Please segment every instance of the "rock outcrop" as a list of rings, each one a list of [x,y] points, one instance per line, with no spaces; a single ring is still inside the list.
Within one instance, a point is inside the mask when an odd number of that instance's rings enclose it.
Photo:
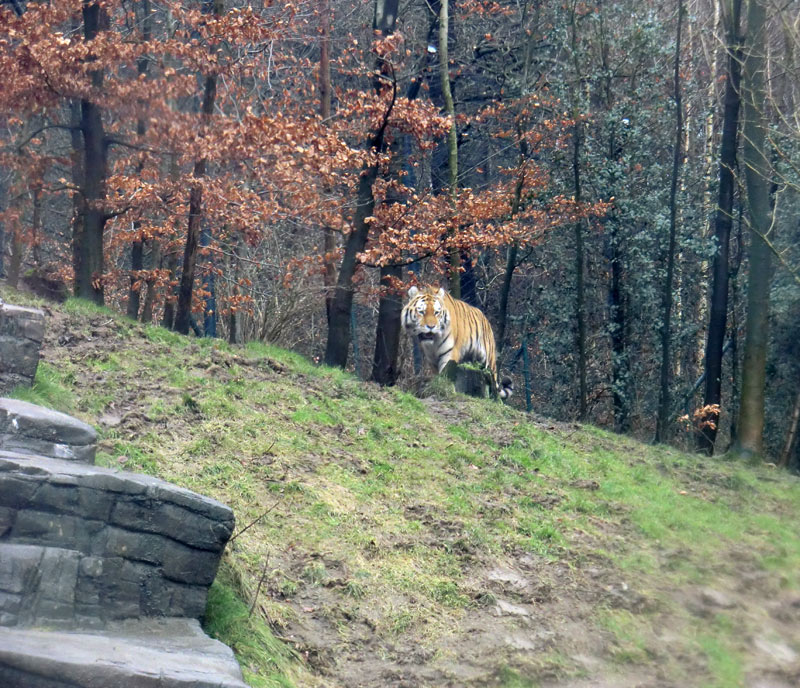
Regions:
[[[235,522],[232,511],[226,505],[153,477],[94,466],[94,430],[76,419],[21,402],[0,398],[0,685],[6,687],[181,686],[243,688],[241,673],[230,649],[204,635],[197,622],[204,614],[207,595]]]
[[[93,464],[95,460],[96,434],[94,428],[68,415],[25,402],[12,399],[0,398],[0,450]]]
[[[0,396],[6,394],[18,385],[32,385],[39,360],[39,354],[44,334],[44,314],[41,310],[7,304],[0,301]]]

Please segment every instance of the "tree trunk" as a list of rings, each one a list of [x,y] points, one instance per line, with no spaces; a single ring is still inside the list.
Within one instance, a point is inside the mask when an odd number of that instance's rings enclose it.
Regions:
[[[156,288],[155,287],[156,278],[152,276],[147,279],[146,283],[147,287],[145,299],[141,314],[141,322],[149,324],[152,324]],[[161,251],[159,239],[154,238],[151,242],[151,272],[160,269],[161,257]]]
[[[5,245],[6,237],[5,224],[0,218],[0,278],[5,278]],[[0,213],[6,209],[7,197],[7,190],[6,185],[1,178],[0,181]]]
[[[72,213],[71,224],[72,260],[73,274],[77,275],[79,271],[81,262],[81,251],[83,232],[83,200],[79,191],[84,186],[83,175],[83,151],[82,138],[80,130],[81,114],[79,100],[73,99],[70,102],[70,134],[71,142],[70,163],[73,186],[77,188],[71,194]],[[77,32],[77,24],[72,29]]]
[[[162,327],[169,329],[173,329],[175,317],[175,296],[174,292],[170,293],[172,289],[172,283],[175,278],[178,262],[178,253],[174,250],[167,254],[166,260],[168,279],[168,285],[165,291],[165,301],[162,322]]]
[[[18,287],[20,277],[24,251],[24,244],[20,237],[19,231],[14,231],[11,236],[11,254],[9,263],[8,278],[7,277],[9,286],[15,289]]]
[[[390,265],[381,268],[380,277],[380,284],[384,291],[380,299],[379,308],[375,350],[371,379],[382,385],[392,385],[396,382],[399,372],[397,365],[401,327],[402,296],[393,288],[389,286],[392,280],[402,280],[402,267]]]
[[[33,265],[37,270],[41,265],[41,254],[40,250],[42,223],[42,206],[41,202],[42,190],[41,180],[36,180],[31,191],[32,197],[32,217],[31,228],[32,232],[31,243]]]
[[[104,269],[103,236],[106,219],[105,208],[107,168],[107,149],[101,108],[90,100],[82,99],[80,103],[81,116],[80,127],[83,139],[82,232],[78,236],[79,244],[74,252],[77,262],[74,280],[75,296],[89,299],[100,305],[104,303],[103,273]],[[84,2],[83,8],[84,36],[87,42],[92,40],[97,36],[104,13],[99,4]],[[99,92],[103,84],[103,70],[95,70],[91,72],[92,86]]]
[[[188,227],[183,259],[183,265],[174,324],[174,330],[182,334],[188,334],[192,321],[192,302],[197,254],[203,216],[202,212],[203,194],[202,178],[206,175],[207,159],[201,158],[195,162],[193,175],[197,182],[193,184],[190,190]],[[213,113],[216,96],[217,78],[213,75],[208,75],[205,80],[202,110],[203,127],[208,127]],[[223,12],[223,0],[206,0],[206,12],[219,17]]]
[[[331,116],[331,97],[332,91],[330,65],[330,35],[331,19],[330,0],[320,0],[320,27],[321,31],[320,54],[320,73],[319,77],[320,99],[320,112],[323,122],[327,122]],[[330,313],[334,287],[336,283],[336,269],[333,256],[336,250],[336,235],[331,227],[325,226],[323,230],[323,281],[325,292],[326,314],[330,324]]]
[[[662,350],[660,380],[659,407],[654,441],[658,443],[667,441],[670,427],[671,403],[670,385],[671,381],[671,321],[673,297],[677,215],[677,191],[682,157],[683,117],[680,76],[680,59],[683,12],[683,1],[678,0],[678,8],[674,70],[674,96],[676,112],[675,119],[676,127],[670,193],[670,222],[667,255],[667,270],[662,301],[663,316],[661,335],[661,346]]]
[[[127,315],[134,320],[138,318],[141,289],[141,278],[139,274],[143,268],[143,255],[144,251],[143,240],[138,234],[142,223],[138,220],[133,222],[133,230],[135,237],[131,249],[131,269],[129,293],[127,308]],[[151,36],[151,21],[149,0],[141,0],[142,12],[142,38],[143,42],[149,41]],[[147,56],[141,56],[137,63],[137,68],[140,78],[147,75],[149,61]],[[140,141],[146,130],[146,121],[142,118],[138,118],[136,128],[137,137]],[[144,164],[140,162],[136,171],[141,174]]]
[[[620,239],[616,219],[611,218],[610,246],[611,282],[609,288],[610,315],[611,323],[612,373],[612,389],[615,431],[619,433],[626,433],[630,431],[630,417],[631,397],[629,364],[627,348],[628,322],[623,287],[624,275],[623,256],[619,246]]]
[[[348,236],[329,312],[328,336],[324,361],[326,365],[344,368],[347,364],[348,352],[350,345],[350,325],[354,294],[353,280],[358,265],[357,257],[365,248],[370,228],[367,220],[374,212],[375,200],[372,187],[378,176],[378,162],[376,158],[373,162],[366,164],[360,175],[352,230]],[[393,30],[397,14],[398,0],[376,0],[374,20],[374,29],[385,35]],[[389,115],[394,105],[394,97],[378,130],[372,135],[367,143],[367,148],[379,154],[383,148],[386,127]],[[375,87],[380,93],[381,85],[380,80],[376,79]],[[378,72],[384,67],[383,61],[378,59]]]
[[[585,252],[583,230],[583,221],[579,220],[574,224],[575,242],[575,304],[576,326],[576,346],[578,353],[577,368],[579,385],[578,394],[578,419],[581,423],[586,420],[587,412],[587,370],[586,347],[585,296]],[[582,137],[581,127],[576,119],[573,135],[573,169],[575,200],[576,204],[580,204],[582,200],[582,193],[580,171],[580,148]]]
[[[747,21],[748,35],[744,71],[743,136],[744,140],[743,151],[750,226],[750,268],[748,282],[746,332],[742,376],[742,386],[737,441],[733,449],[734,454],[746,457],[761,456],[763,451],[765,380],[769,316],[769,296],[771,276],[771,251],[765,240],[770,230],[771,218],[768,159],[763,108],[765,101],[764,77],[766,41],[765,30],[765,9],[760,0],[749,0]]]
[[[513,274],[517,266],[518,245],[515,241],[511,246],[508,247],[505,268],[499,298],[499,304],[497,322],[497,350],[498,354],[502,352],[506,344],[507,334],[507,321],[508,303],[513,276]]]
[[[790,458],[794,450],[797,438],[798,427],[800,424],[800,388],[796,394],[791,419],[787,431],[783,449],[779,459],[778,465],[784,467],[788,467],[790,462]]]
[[[143,241],[139,240],[134,240],[131,249],[131,268],[129,292],[126,313],[129,318],[137,319],[139,314],[141,286],[141,278],[140,274],[143,268],[143,258],[144,250]],[[135,225],[140,224],[136,221]],[[135,226],[134,231],[138,228]]]
[[[449,0],[441,0],[439,19],[439,67],[441,87],[444,103],[444,110],[451,120],[447,143],[448,151],[449,191],[452,205],[455,212],[458,189],[458,150],[454,103],[450,86],[448,41],[449,27]],[[456,299],[461,299],[460,251],[455,247],[451,247],[449,259],[450,263],[450,294]],[[455,229],[451,229],[450,235],[454,235]]]
[[[705,358],[705,380],[704,407],[721,405],[723,347],[725,338],[728,307],[730,238],[733,216],[738,123],[740,106],[741,40],[739,34],[741,0],[733,0],[731,4],[731,15],[728,19],[728,70],[725,90],[723,124],[720,153],[718,203],[715,215],[714,230],[717,246],[713,261],[710,312]],[[719,412],[713,411],[704,415],[702,427],[698,428],[695,439],[698,452],[712,456],[719,424]]]
[[[375,202],[372,187],[378,175],[378,164],[376,160],[362,171],[359,181],[356,210],[352,230],[348,235],[330,310],[329,329],[324,361],[326,365],[344,368],[347,364],[348,352],[350,344],[350,319],[354,294],[353,279],[357,266],[357,256],[364,250],[369,232],[369,225],[365,220],[373,214]],[[379,152],[383,144],[383,127],[371,140],[372,148]]]

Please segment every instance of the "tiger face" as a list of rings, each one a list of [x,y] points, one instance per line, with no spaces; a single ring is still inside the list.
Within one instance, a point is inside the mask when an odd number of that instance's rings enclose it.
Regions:
[[[403,310],[403,324],[407,334],[418,339],[421,344],[428,344],[440,341],[448,335],[450,324],[450,315],[445,305],[445,291],[441,287],[436,293],[430,292],[421,292],[415,285],[409,289],[408,294],[411,300]]]

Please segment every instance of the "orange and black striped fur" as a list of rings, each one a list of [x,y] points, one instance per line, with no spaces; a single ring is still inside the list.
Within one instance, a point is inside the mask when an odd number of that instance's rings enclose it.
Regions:
[[[408,292],[410,300],[402,310],[402,322],[407,334],[417,339],[424,357],[430,366],[438,372],[442,371],[449,361],[462,362],[475,362],[489,369],[497,383],[498,395],[502,400],[511,396],[513,388],[510,378],[498,379],[497,373],[495,340],[491,326],[485,315],[478,309],[462,301],[454,299],[441,288],[426,287],[421,290],[413,285]]]

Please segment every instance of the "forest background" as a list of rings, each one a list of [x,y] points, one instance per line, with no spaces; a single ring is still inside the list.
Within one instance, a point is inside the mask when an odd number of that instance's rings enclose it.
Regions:
[[[515,403],[551,417],[580,420],[707,453],[733,450],[797,468],[800,409],[800,3],[765,0],[678,0],[644,3],[340,0],[271,3],[53,0],[49,2],[4,1],[0,16],[0,278],[88,298],[184,333],[277,343],[382,384],[411,384],[421,361],[400,333],[399,313],[405,288],[413,282],[442,284],[489,315],[499,344],[499,368],[517,380]]]

